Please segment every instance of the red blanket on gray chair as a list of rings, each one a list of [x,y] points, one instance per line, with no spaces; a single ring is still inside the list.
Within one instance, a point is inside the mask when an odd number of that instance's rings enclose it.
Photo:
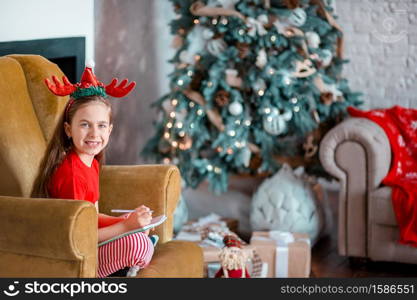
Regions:
[[[349,114],[354,117],[360,117],[369,119],[376,123],[383,128],[389,139],[392,151],[392,160],[390,169],[387,175],[381,183],[392,188],[392,200],[393,206],[400,232],[400,243],[417,247],[417,109],[410,109],[397,106],[391,108],[367,111],[361,111],[352,107],[348,107]]]

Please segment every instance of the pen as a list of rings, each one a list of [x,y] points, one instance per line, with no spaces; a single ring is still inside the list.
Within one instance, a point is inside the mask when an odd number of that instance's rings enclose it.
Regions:
[[[112,209],[111,212],[118,213],[130,213],[136,211],[134,210],[117,209]],[[150,210],[149,213],[153,213],[153,210]]]

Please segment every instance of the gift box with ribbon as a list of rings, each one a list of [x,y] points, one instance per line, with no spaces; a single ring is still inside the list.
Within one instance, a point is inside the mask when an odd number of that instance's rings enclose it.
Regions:
[[[311,264],[311,253],[310,240],[307,234],[278,231],[267,231],[263,232],[253,232],[250,242],[250,245],[255,247],[256,251],[264,262],[268,262],[268,273],[267,277],[286,277],[305,278],[310,276]]]

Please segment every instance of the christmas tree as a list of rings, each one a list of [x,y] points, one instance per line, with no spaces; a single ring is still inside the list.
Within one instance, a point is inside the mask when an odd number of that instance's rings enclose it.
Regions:
[[[359,106],[361,94],[350,91],[346,79],[341,78],[342,65],[347,62],[342,56],[342,31],[335,19],[331,4],[318,0],[209,0],[205,1],[171,0],[177,16],[169,25],[174,36],[173,44],[177,50],[171,62],[176,68],[170,76],[170,92],[152,104],[161,112],[155,124],[156,133],[148,142],[143,151],[143,155],[158,162],[177,164],[187,185],[195,188],[204,180],[208,180],[211,190],[218,192],[227,191],[229,174],[243,174],[253,176],[275,173],[283,162],[289,162],[294,166],[304,165],[308,173],[322,174],[318,158],[318,145],[324,133],[342,119],[348,106]]]

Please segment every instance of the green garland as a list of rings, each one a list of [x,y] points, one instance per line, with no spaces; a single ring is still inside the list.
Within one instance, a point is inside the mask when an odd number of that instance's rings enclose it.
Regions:
[[[82,97],[86,97],[96,95],[101,96],[105,98],[108,97],[108,96],[105,91],[105,87],[93,86],[92,87],[86,88],[79,88],[73,93],[71,95],[72,98],[77,99]]]

